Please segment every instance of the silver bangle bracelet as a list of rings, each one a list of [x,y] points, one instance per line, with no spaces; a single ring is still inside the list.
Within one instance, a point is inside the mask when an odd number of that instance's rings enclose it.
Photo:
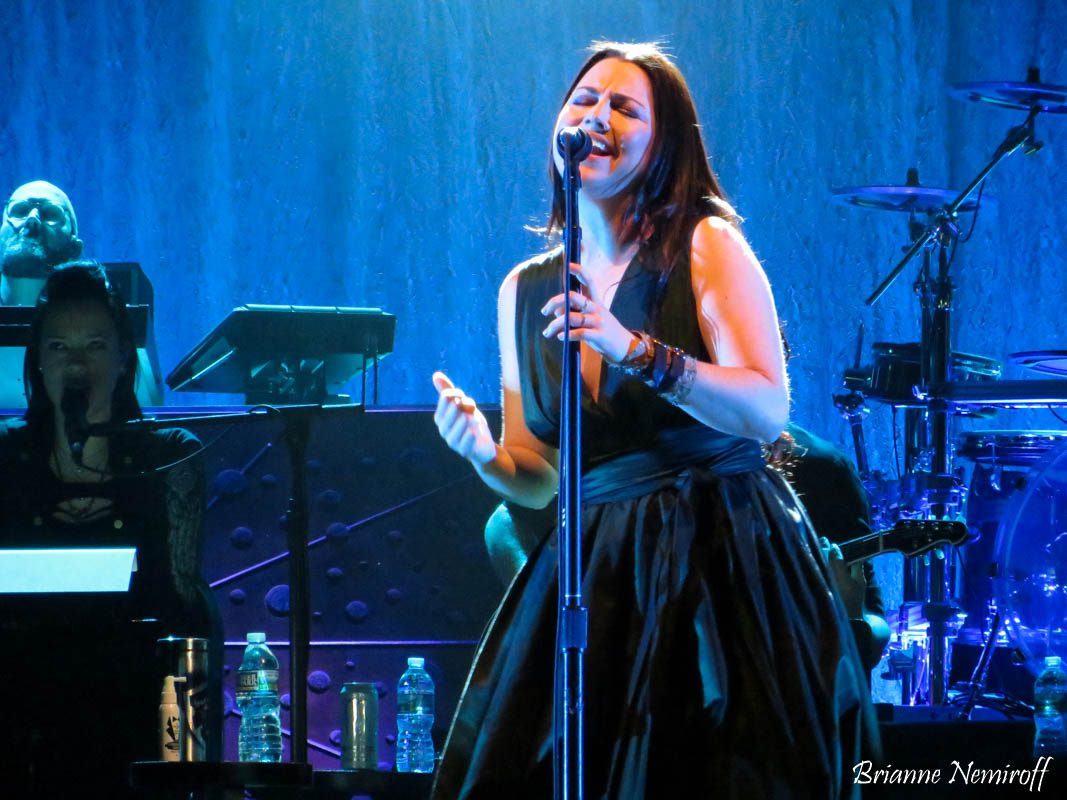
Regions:
[[[697,360],[687,354],[684,357],[684,371],[670,390],[661,394],[662,397],[677,406],[684,405],[688,400],[695,382]]]

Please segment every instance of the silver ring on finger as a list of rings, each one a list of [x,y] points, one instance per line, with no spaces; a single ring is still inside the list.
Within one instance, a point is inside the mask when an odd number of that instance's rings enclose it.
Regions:
[[[578,327],[580,328],[584,328],[585,326],[585,319],[586,315],[584,313],[580,313],[580,319]]]

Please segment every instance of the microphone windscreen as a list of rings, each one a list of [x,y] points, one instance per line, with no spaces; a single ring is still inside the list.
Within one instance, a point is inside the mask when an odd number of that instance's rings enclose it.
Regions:
[[[87,385],[68,384],[64,389],[61,401],[61,409],[65,415],[77,417],[84,414],[88,410],[89,388]]]
[[[557,148],[561,156],[565,158],[569,156],[579,162],[589,156],[592,150],[592,138],[585,130],[579,127],[566,127],[561,129],[557,137]]]

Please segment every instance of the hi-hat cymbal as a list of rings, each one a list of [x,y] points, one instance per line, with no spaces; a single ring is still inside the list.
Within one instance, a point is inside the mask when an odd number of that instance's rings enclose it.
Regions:
[[[1024,82],[970,82],[955,84],[948,89],[950,95],[958,99],[969,101],[985,102],[1001,107],[1028,111],[1036,107],[1039,111],[1049,113],[1067,113],[1067,87],[1041,83],[1036,81]]]
[[[831,200],[838,204],[878,210],[921,213],[939,212],[954,201],[960,192],[948,189],[918,186],[867,186],[840,188],[831,190]],[[975,211],[977,205],[975,199],[967,198],[957,211],[961,212]]]

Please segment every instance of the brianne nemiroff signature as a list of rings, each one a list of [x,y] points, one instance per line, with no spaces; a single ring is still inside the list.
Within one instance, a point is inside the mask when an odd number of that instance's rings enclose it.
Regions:
[[[854,784],[883,784],[914,785],[937,784],[943,781],[948,784],[971,784],[994,785],[1016,784],[1029,787],[1029,791],[1041,791],[1041,786],[1053,757],[1041,756],[1031,769],[1014,768],[1009,764],[1001,768],[980,768],[972,761],[965,764],[955,760],[951,761],[949,769],[915,769],[894,767],[890,764],[876,769],[872,761],[864,760],[853,766]]]

